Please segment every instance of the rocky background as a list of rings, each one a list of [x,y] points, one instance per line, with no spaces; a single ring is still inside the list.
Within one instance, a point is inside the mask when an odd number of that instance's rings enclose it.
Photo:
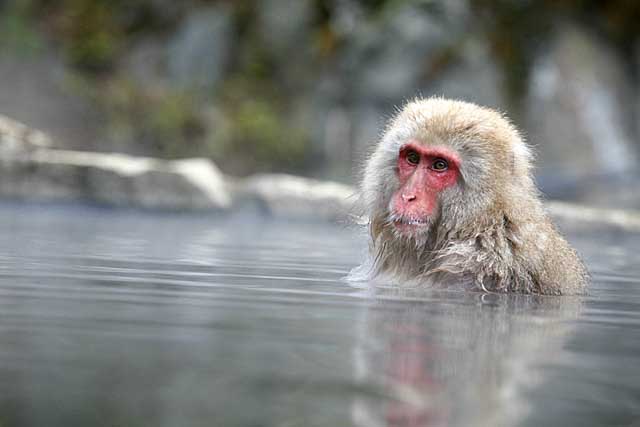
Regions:
[[[320,186],[316,210],[326,205],[324,183],[256,173],[289,173],[353,184],[361,160],[396,106],[417,95],[441,95],[485,104],[507,112],[538,151],[538,179],[547,196],[610,208],[640,208],[638,165],[640,151],[640,2],[580,0],[547,1],[383,0],[182,0],[0,0],[0,109],[5,125],[0,124],[1,152],[0,189],[5,196],[59,196],[147,206],[224,206],[249,194],[261,194],[262,204],[269,200],[266,194],[283,185],[290,194],[304,194],[304,188]],[[211,185],[222,187],[234,193],[212,195]],[[44,133],[20,131],[21,122]],[[178,190],[150,196],[151,188]],[[191,194],[202,190],[209,198]]]

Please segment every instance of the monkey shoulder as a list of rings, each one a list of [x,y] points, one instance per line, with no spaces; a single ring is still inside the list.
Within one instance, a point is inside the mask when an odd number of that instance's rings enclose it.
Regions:
[[[590,276],[585,265],[577,253],[559,232],[553,229],[553,232],[544,251],[543,261],[540,269],[538,273],[538,278],[543,294],[578,295],[585,294],[590,280]]]
[[[550,295],[572,295],[585,293],[589,278],[587,270],[575,251],[546,217],[539,220],[520,223],[504,218],[502,222],[497,222],[466,238],[451,242],[446,248],[441,257],[438,269],[473,277],[477,288],[491,292],[507,292]]]

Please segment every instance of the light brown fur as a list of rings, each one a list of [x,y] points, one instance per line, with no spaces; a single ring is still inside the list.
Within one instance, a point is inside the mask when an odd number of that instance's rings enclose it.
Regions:
[[[404,107],[392,120],[368,161],[361,186],[363,202],[370,221],[371,245],[371,259],[352,273],[352,278],[391,280],[399,284],[424,284],[472,288],[495,292],[512,292],[556,295],[585,293],[589,275],[575,252],[557,231],[544,210],[531,175],[531,154],[518,131],[498,112],[469,103],[436,98],[415,100]],[[397,232],[390,220],[389,203],[399,186],[396,170],[398,151],[410,138],[425,146],[443,146],[453,150],[461,157],[460,174],[457,184],[444,190],[439,196],[436,212],[429,219],[428,231],[419,235],[408,237]]]

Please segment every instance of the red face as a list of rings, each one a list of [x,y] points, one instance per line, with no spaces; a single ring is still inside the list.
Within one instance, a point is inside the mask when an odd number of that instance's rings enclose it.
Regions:
[[[400,183],[400,188],[394,195],[391,202],[391,208],[395,226],[402,231],[412,231],[418,228],[427,226],[430,218],[436,208],[439,194],[445,189],[454,185],[458,181],[460,160],[456,153],[449,149],[442,147],[425,147],[413,142],[403,145],[399,151],[397,172]]]

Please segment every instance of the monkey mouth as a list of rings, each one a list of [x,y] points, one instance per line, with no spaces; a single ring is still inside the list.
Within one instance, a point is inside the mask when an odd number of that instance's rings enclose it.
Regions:
[[[428,221],[420,219],[397,219],[399,220],[394,220],[394,223],[397,224],[403,225],[420,226],[428,225]]]
[[[417,218],[404,216],[392,215],[391,219],[391,223],[394,225],[395,229],[401,232],[406,233],[412,234],[429,226],[431,222],[425,218]]]

